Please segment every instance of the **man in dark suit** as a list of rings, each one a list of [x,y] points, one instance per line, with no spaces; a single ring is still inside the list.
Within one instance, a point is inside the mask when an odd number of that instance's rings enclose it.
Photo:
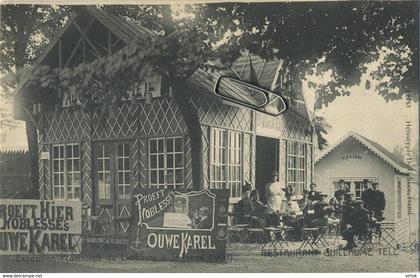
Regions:
[[[373,191],[372,198],[373,200],[371,209],[374,213],[374,217],[379,221],[385,220],[384,219],[383,215],[386,203],[385,197],[383,192],[378,189],[378,184],[379,183],[375,182],[372,185]]]
[[[238,219],[237,217],[238,224],[249,224],[251,219],[251,216],[253,212],[253,206],[252,201],[250,197],[250,193],[252,189],[252,185],[247,181],[245,181],[245,183],[242,187],[242,199],[238,202],[236,206],[236,210],[238,213]]]
[[[316,225],[326,225],[328,224],[327,219],[328,218],[325,218],[330,216],[333,210],[332,208],[327,201],[327,194],[322,192],[318,192],[319,198],[320,198],[318,202],[315,202],[314,207],[314,213],[312,222]]]
[[[362,183],[364,190],[361,195],[361,199],[364,203],[364,207],[369,210],[372,210],[372,206],[374,201],[374,197],[373,195],[375,194],[371,188],[370,186],[370,182],[368,179],[364,179],[362,182]]]
[[[196,224],[196,229],[210,229],[212,226],[212,220],[209,216],[209,208],[207,207],[201,207],[198,212],[199,216],[199,218]]]
[[[339,186],[338,190],[335,191],[334,196],[336,199],[337,200],[341,199],[341,197],[344,197],[345,192],[346,194],[345,187],[345,181],[342,179],[341,178],[338,182],[338,186]]]
[[[342,232],[343,239],[347,241],[347,245],[343,248],[346,250],[350,250],[357,246],[354,240],[354,235],[363,236],[367,236],[368,232],[369,211],[363,207],[363,200],[358,200],[351,203],[352,204],[348,203],[344,206],[343,221],[351,226]]]
[[[319,201],[320,199],[319,193],[316,189],[316,184],[312,182],[310,185],[310,190],[308,194],[308,199],[311,201]]]

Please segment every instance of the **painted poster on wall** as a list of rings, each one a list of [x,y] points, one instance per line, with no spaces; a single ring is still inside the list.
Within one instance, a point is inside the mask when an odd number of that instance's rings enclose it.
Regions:
[[[152,260],[224,262],[225,262],[227,230],[228,200],[228,190],[222,189],[215,190],[183,191],[164,189],[138,189],[133,198],[133,221],[130,231],[130,254],[148,257]]]
[[[80,254],[81,250],[81,201],[57,201],[18,199],[0,199],[0,255],[13,255],[62,254]]]

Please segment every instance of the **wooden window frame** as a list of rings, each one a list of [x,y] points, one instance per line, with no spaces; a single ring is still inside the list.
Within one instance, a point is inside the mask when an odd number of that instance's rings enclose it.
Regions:
[[[296,193],[302,193],[306,187],[307,179],[307,162],[308,150],[307,152],[308,147],[306,143],[301,142],[292,140],[286,140],[286,185],[292,185]],[[290,153],[291,148],[291,144],[297,144],[297,153]],[[289,166],[291,157],[295,159],[295,167]],[[303,155],[299,155],[299,148],[303,145]],[[303,163],[298,168],[299,163],[297,161],[303,158]],[[300,175],[298,174],[303,174],[301,181],[300,179]],[[294,180],[290,180],[292,176]]]
[[[82,176],[81,169],[81,144],[72,142],[70,143],[51,144],[50,148],[51,152],[51,191],[53,199],[58,200],[82,200],[82,189],[81,180]],[[78,176],[79,183],[77,184],[73,183],[69,185],[68,176],[69,174],[72,175],[72,180],[74,181],[76,176]],[[62,158],[59,150],[59,157],[57,158],[54,157],[56,147],[63,148],[63,154]],[[61,184],[61,177],[59,187],[55,183],[55,176],[58,172],[58,176],[63,175],[63,180]],[[57,187],[62,188],[63,192],[63,197],[59,196],[58,198],[54,192]],[[56,160],[59,164],[60,171],[56,172],[54,167]],[[72,156],[69,159],[67,152],[67,147],[71,147]],[[74,146],[77,146],[78,148],[77,156],[74,156]],[[75,198],[77,187],[79,192],[79,197]],[[78,171],[74,171],[75,165],[76,162],[78,165]],[[68,163],[71,163],[71,171],[68,170]],[[61,170],[60,161],[63,161],[63,168]],[[67,198],[70,192],[73,198]],[[70,187],[71,192],[67,191]]]
[[[209,187],[212,189],[229,189],[230,202],[238,202],[241,198],[243,179],[243,169],[244,165],[243,160],[243,153],[244,135],[241,131],[210,127],[209,129],[210,147],[209,172],[210,182]],[[217,171],[212,167],[219,167],[220,173],[224,170],[224,177],[217,180],[216,181],[214,176]],[[239,168],[239,179],[231,180],[234,167]],[[239,147],[231,145],[232,139],[237,143],[239,143]],[[221,138],[223,138],[224,145],[220,146]],[[218,158],[217,162],[215,151],[219,152]],[[220,163],[220,157],[226,159]],[[234,157],[234,162],[232,162],[232,154]],[[216,131],[219,135],[215,135]],[[239,138],[235,138],[236,134]]]
[[[164,136],[160,137],[153,137],[148,139],[148,179],[149,187],[164,188],[164,189],[171,188],[179,188],[185,186],[185,157],[184,148],[185,150],[184,141],[185,141],[183,136]],[[157,141],[157,152],[152,154],[151,149],[151,145],[152,141]],[[156,167],[153,169],[151,163],[153,155],[157,157]],[[156,177],[157,179],[157,183],[152,183],[152,171],[157,171]],[[176,139],[181,139],[181,150],[176,150]],[[176,166],[176,156],[178,155],[182,158],[181,166]],[[177,171],[181,171],[182,182],[177,182],[176,179],[177,175],[176,174]],[[173,176],[172,183],[168,183],[168,172],[172,170]],[[173,146],[172,151],[168,151],[168,141],[173,139]],[[171,155],[173,156],[172,167],[168,167],[168,162]],[[159,167],[160,156],[164,157],[163,158],[163,167]],[[163,150],[160,152],[158,142],[160,141],[164,142],[162,144]],[[160,181],[159,174],[160,171],[163,171],[163,182]]]

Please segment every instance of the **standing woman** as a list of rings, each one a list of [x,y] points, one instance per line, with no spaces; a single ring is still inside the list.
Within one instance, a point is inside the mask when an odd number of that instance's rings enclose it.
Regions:
[[[278,226],[280,223],[280,219],[279,215],[278,215],[280,211],[282,206],[283,192],[280,182],[278,180],[278,172],[273,170],[271,182],[267,183],[265,193],[266,191],[267,209],[267,213],[269,214],[270,222],[271,225]]]

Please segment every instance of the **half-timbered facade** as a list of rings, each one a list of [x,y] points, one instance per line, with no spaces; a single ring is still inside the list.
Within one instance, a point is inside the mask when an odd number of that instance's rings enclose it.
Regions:
[[[92,208],[92,214],[108,217],[124,217],[130,214],[130,192],[133,187],[192,188],[191,145],[185,122],[175,100],[168,94],[161,93],[160,89],[151,92],[141,91],[137,102],[126,101],[106,116],[96,112],[84,112],[69,105],[76,98],[67,92],[48,93],[32,91],[29,83],[21,86],[15,99],[17,116],[27,113],[38,129],[39,156],[39,188],[41,199],[80,199]],[[281,183],[294,185],[300,192],[313,177],[313,136],[309,118],[301,93],[296,91],[295,97],[289,99],[291,107],[283,114],[276,117],[233,105],[214,97],[213,93],[204,86],[196,93],[197,87],[191,86],[192,101],[198,109],[202,132],[204,185],[195,185],[195,188],[229,188],[232,203],[241,197],[241,186],[247,179],[263,194],[264,186],[273,170],[279,171]],[[48,47],[36,66],[46,64],[61,69],[92,61],[102,56],[111,54],[132,42],[141,43],[156,35],[149,30],[88,6],[68,22],[64,29]],[[280,61],[265,61],[257,57],[247,55],[238,61],[234,68],[238,75],[245,78],[251,67],[256,71],[260,86],[280,93],[286,77]],[[156,77],[154,88],[160,88],[161,79]]]

